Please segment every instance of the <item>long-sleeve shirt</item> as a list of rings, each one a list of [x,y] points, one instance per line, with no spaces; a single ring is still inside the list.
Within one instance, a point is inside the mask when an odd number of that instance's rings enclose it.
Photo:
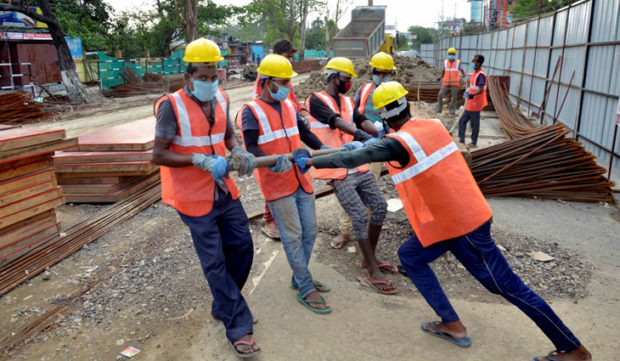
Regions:
[[[254,114],[249,107],[245,107],[242,113],[242,125],[244,141],[247,151],[257,156],[265,156],[268,155],[258,148],[259,128],[259,124]],[[302,141],[312,149],[320,149],[323,144],[314,133],[311,132],[305,125],[305,124],[297,113],[297,126],[299,130],[299,134]],[[265,102],[270,106],[274,108],[281,116],[281,102],[275,102],[273,103]]]
[[[312,94],[309,101],[310,103],[310,115],[320,122],[329,125],[331,129],[336,129],[334,123],[337,118],[341,117],[341,115],[335,112],[320,99],[316,95]],[[353,121],[358,129],[362,130],[361,124],[368,119],[355,108],[353,115]],[[356,134],[353,139],[363,141],[371,137],[368,135],[363,135],[361,139],[356,139],[360,136]],[[329,95],[335,101],[339,108],[341,107],[340,101],[340,97],[333,97]]]
[[[380,162],[395,161],[399,163],[402,168],[409,163],[409,153],[399,141],[393,138],[386,137],[381,140],[363,148],[353,151],[340,152],[314,158],[312,161],[313,166],[317,168],[355,168],[361,165],[374,162]]]

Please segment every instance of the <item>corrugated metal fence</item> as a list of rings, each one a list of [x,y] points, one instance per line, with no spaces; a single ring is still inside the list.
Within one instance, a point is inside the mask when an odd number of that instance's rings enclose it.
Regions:
[[[614,180],[619,181],[620,161],[620,135],[613,144],[614,134],[617,130],[616,119],[619,104],[620,80],[620,0],[589,0],[577,2],[570,6],[507,29],[475,35],[460,36],[442,39],[437,44],[423,44],[421,51],[422,58],[432,64],[439,66],[449,47],[458,49],[457,55],[466,68],[475,54],[482,54],[485,58],[484,68],[489,75],[510,75],[510,92],[514,102],[530,115],[542,115],[545,123],[550,124],[555,118],[568,126],[587,149],[597,156],[600,164],[609,169],[611,159],[615,172]]]

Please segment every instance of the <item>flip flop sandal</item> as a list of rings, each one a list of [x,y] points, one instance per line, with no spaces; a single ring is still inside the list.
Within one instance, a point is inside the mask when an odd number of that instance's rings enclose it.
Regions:
[[[392,274],[398,274],[399,272],[398,268],[394,266],[388,262],[382,262],[377,265],[380,270],[387,273]],[[367,269],[369,265],[362,263],[361,262],[360,266],[365,269]]]
[[[555,355],[556,351],[551,351],[546,357],[542,358],[541,357],[537,357],[533,358],[533,361],[562,361],[554,357],[554,353]]]
[[[325,304],[325,300],[322,296],[320,300],[313,300],[309,301],[303,298],[301,294],[302,293],[297,293],[297,300],[313,312],[321,314],[326,314],[332,312],[332,309],[330,305],[326,308],[320,308],[314,307],[310,304]]]
[[[333,239],[330,243],[330,247],[334,249],[343,249],[345,246],[350,240],[350,238],[347,238],[345,239],[338,236],[338,241],[334,240]]]
[[[392,282],[388,280],[387,281],[381,280],[373,280],[368,277],[363,278],[358,276],[358,280],[363,284],[371,288],[380,294],[387,295],[394,295],[398,293],[397,287],[392,285]],[[391,288],[387,290],[377,287],[377,285],[387,285]]]
[[[236,345],[241,345],[254,346],[255,342],[254,338],[251,338],[250,341],[237,340],[234,343],[229,340],[229,344],[230,344],[233,350],[236,355],[237,356],[241,358],[249,358],[257,355],[261,353],[260,347],[258,350],[252,352],[246,353],[241,352],[237,349]]]
[[[312,281],[315,288],[317,292],[321,293],[325,293],[329,292],[331,288],[326,284],[324,284],[318,281]],[[292,289],[297,290],[300,288],[292,282],[291,281],[290,288]],[[321,287],[322,289],[320,290],[316,287]]]
[[[437,327],[438,321],[433,322],[427,322],[423,323],[421,327],[422,331],[430,335],[438,337],[448,341],[458,346],[465,348],[471,346],[472,341],[470,337],[465,337],[459,338],[443,332]],[[430,325],[433,329],[433,332],[425,328],[426,325]]]

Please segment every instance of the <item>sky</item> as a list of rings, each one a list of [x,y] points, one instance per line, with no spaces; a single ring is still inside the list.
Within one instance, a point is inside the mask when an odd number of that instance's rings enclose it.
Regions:
[[[374,5],[387,5],[386,12],[386,25],[395,25],[399,31],[406,31],[409,26],[414,25],[418,25],[428,27],[434,27],[443,12],[446,19],[451,17],[470,19],[469,3],[465,0],[374,0]],[[139,9],[152,7],[155,3],[155,0],[105,0],[118,11],[134,9]],[[337,25],[342,29],[350,20],[351,9],[357,6],[367,6],[368,0],[348,0],[351,4]],[[251,2],[251,0],[214,0],[218,5],[233,5],[242,6]],[[327,0],[332,12],[334,11],[336,0]],[[310,14],[308,24],[319,15],[317,14]]]

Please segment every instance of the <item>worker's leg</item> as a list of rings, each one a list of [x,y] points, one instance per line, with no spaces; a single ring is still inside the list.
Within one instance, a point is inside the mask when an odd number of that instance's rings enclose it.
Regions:
[[[401,246],[398,251],[398,255],[401,263],[405,269],[408,276],[428,303],[443,322],[454,322],[460,319],[451,305],[440,284],[429,264],[435,260],[447,251],[446,241],[437,243],[425,248],[421,244],[416,235],[414,235]]]
[[[458,93],[459,87],[457,86],[450,86],[451,101],[450,104],[450,110],[449,110],[452,115],[456,114],[457,102]]]
[[[496,245],[490,234],[490,222],[487,222],[476,230],[456,240],[451,250],[454,254],[470,273],[491,292],[500,295],[523,311],[529,317],[533,320],[552,342],[558,351],[568,351],[580,347],[580,342],[563,323],[546,302],[526,285],[513,271]]]
[[[282,243],[290,266],[293,272],[293,280],[298,286],[301,293],[304,297],[315,291],[312,281],[312,276],[307,266],[305,253],[302,242],[302,223],[298,209],[296,194],[273,201],[268,201],[270,207],[280,234]]]
[[[262,228],[263,233],[268,237],[274,239],[278,239],[280,238],[278,230],[268,205],[265,201],[265,209],[263,217],[265,224]]]
[[[376,181],[379,181],[380,176],[383,169],[384,162],[373,162],[375,163],[370,163],[367,165],[369,169],[374,177]]]
[[[472,145],[477,145],[477,143],[480,127],[480,116],[481,112],[471,112],[470,115],[472,133],[471,135]]]
[[[459,118],[458,131],[459,140],[461,143],[465,143],[465,138],[467,123],[470,118],[470,116],[471,112],[467,111],[464,111],[460,119]]]
[[[342,248],[350,239],[352,231],[351,219],[345,210],[341,206],[337,206],[339,207],[338,218],[338,228],[339,234],[337,238],[332,241],[332,247],[337,248]]]
[[[233,278],[239,289],[242,289],[248,277],[252,264],[254,250],[247,215],[239,199],[232,200],[220,209],[222,215],[219,223],[219,227],[223,242],[223,249],[226,259],[226,268],[228,272]]]
[[[302,234],[301,242],[302,240],[306,266],[308,266],[312,253],[317,233],[317,224],[315,206],[315,197],[313,193],[310,194],[306,193],[300,188],[296,194],[298,211],[301,222]]]
[[[442,85],[438,94],[438,101],[435,110],[440,113],[442,111],[443,103],[443,99],[447,93],[448,92],[448,88]]]
[[[364,205],[370,209],[369,229],[373,227],[381,229],[387,213],[387,203],[373,176],[371,176],[370,172],[356,174],[357,178],[357,190]],[[374,237],[370,237],[371,248],[373,256],[375,255],[379,236],[379,232],[372,232]]]
[[[212,311],[213,315],[222,321],[226,329],[226,337],[233,342],[246,335],[253,333],[252,322],[252,316],[247,304],[242,295],[236,281],[227,270],[227,261],[224,250],[224,244],[218,223],[221,219],[222,215],[221,209],[226,206],[223,202],[216,202],[211,212],[205,216],[195,217],[180,214],[182,220],[190,229],[195,248],[199,258],[203,272],[208,282],[213,298]],[[244,255],[245,259],[238,261],[244,265],[251,264],[251,257]],[[239,242],[242,249],[247,247],[247,240]],[[227,240],[227,246],[231,241],[235,244],[236,240]],[[251,242],[249,246],[252,249]]]

